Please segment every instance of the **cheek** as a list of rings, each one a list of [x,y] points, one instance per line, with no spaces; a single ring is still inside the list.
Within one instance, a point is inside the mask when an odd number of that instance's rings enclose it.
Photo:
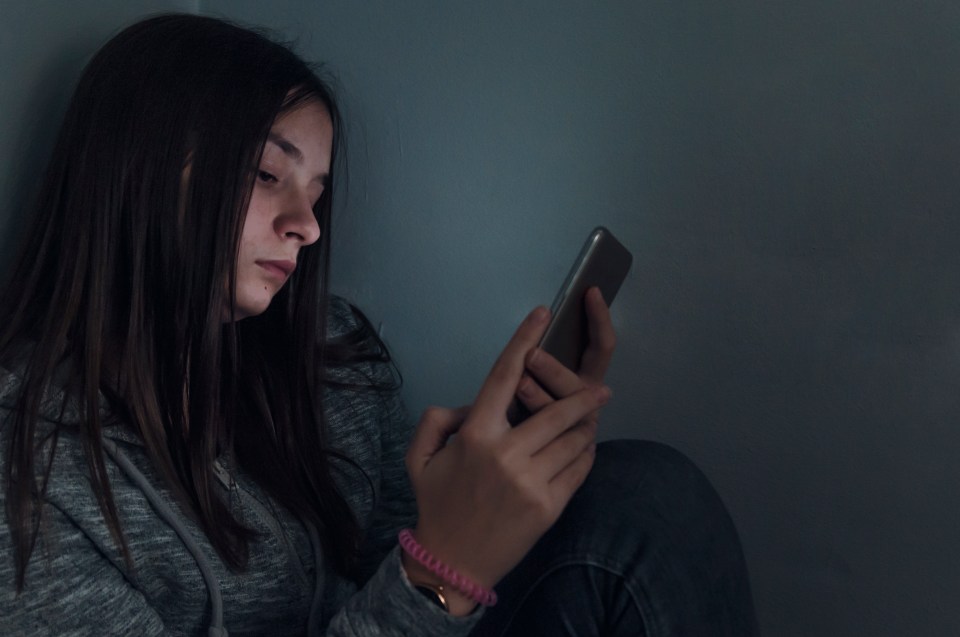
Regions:
[[[262,196],[258,196],[257,189],[255,189],[244,217],[243,227],[241,233],[241,246],[248,245],[254,243],[260,239],[265,225],[267,225],[267,215],[263,214],[266,207]]]

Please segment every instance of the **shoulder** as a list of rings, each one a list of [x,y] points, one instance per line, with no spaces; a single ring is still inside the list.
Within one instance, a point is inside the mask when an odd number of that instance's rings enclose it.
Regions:
[[[333,433],[342,435],[345,430],[354,432],[367,429],[375,429],[388,416],[402,382],[388,351],[372,324],[358,308],[341,297],[332,297],[329,303],[327,337],[322,346],[322,375],[324,400],[327,420]]]
[[[380,338],[375,327],[360,309],[342,297],[332,295],[328,305],[327,314],[326,337],[321,345],[322,349],[323,382],[327,389],[333,388],[360,391],[392,392],[400,388],[400,379],[387,347]]]
[[[342,339],[359,330],[369,329],[373,331],[372,326],[367,318],[359,308],[346,298],[335,295],[331,295],[327,304],[326,329],[328,339],[336,340]]]
[[[327,334],[328,338],[337,338],[357,328],[357,318],[354,313],[354,307],[347,299],[335,295],[331,295],[327,307]]]
[[[351,494],[351,502],[357,512],[368,511],[373,503],[367,486],[372,482],[379,483],[384,463],[395,456],[401,459],[410,435],[411,424],[400,396],[401,379],[385,346],[368,320],[360,310],[342,298],[331,299],[329,314],[332,323],[324,350],[323,401],[329,445],[349,460],[341,467],[340,478],[344,481],[343,492]]]

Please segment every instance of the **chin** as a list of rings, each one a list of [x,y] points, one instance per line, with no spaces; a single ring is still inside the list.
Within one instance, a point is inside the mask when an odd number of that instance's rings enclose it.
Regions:
[[[267,310],[267,305],[262,307],[254,308],[238,308],[234,314],[234,320],[236,321],[261,315]]]
[[[270,304],[272,297],[264,299],[259,298],[253,299],[237,298],[235,307],[231,321],[238,321],[247,318],[259,315],[266,311]]]

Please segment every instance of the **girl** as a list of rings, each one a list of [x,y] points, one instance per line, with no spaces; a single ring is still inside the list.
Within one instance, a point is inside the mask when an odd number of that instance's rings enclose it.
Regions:
[[[341,141],[339,112],[328,86],[288,49],[255,33],[211,18],[171,14],[132,25],[109,42],[89,63],[71,101],[32,221],[0,304],[0,441],[5,521],[0,527],[0,614],[5,634],[255,635],[750,634],[752,613],[741,552],[731,522],[703,476],[677,453],[660,446],[634,442],[596,448],[597,411],[611,396],[603,381],[615,339],[606,306],[596,289],[586,296],[592,342],[576,375],[535,347],[549,314],[539,307],[519,326],[469,408],[426,410],[412,438],[387,352],[359,310],[327,294],[331,212]],[[517,396],[533,415],[514,429],[506,421],[506,409]]]

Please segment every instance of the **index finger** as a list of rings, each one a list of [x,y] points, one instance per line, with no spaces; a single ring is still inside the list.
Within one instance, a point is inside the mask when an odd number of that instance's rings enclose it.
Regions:
[[[549,320],[550,312],[544,307],[540,306],[533,310],[519,326],[495,362],[483,384],[474,402],[472,414],[485,421],[495,419],[506,421],[505,415],[514,395],[525,366],[525,358],[528,351],[536,346],[544,331]]]

